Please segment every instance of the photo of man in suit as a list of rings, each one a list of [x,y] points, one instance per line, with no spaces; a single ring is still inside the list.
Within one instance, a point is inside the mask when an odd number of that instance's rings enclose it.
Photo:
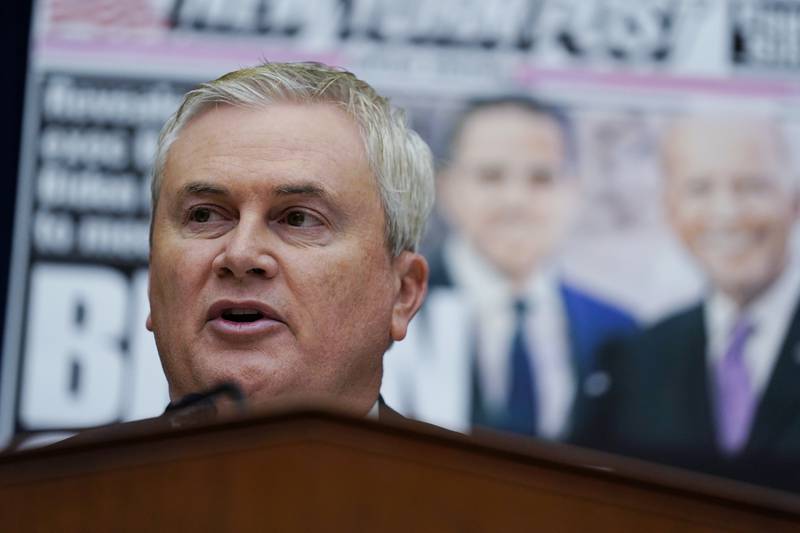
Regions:
[[[479,427],[556,440],[570,438],[573,408],[597,347],[614,334],[634,329],[633,320],[621,311],[564,282],[559,275],[557,255],[580,201],[580,184],[574,173],[574,143],[570,124],[559,110],[526,97],[512,97],[474,101],[458,119],[450,144],[450,154],[438,177],[438,206],[451,231],[441,248],[429,257],[431,267],[430,294],[414,333],[425,340],[406,344],[387,357],[384,393],[388,401],[407,415],[461,431]]]
[[[777,122],[762,116],[706,116],[679,117],[668,126],[662,144],[665,207],[669,222],[708,280],[704,300],[653,325],[636,338],[607,352],[603,359],[611,378],[609,392],[597,398],[591,428],[586,430],[587,444],[658,461],[751,481],[800,488],[796,467],[800,451],[800,314],[796,308],[800,294],[800,272],[790,246],[800,196],[787,142]]]

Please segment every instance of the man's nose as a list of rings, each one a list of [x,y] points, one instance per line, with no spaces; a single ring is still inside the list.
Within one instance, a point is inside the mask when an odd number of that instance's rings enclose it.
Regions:
[[[741,215],[744,209],[743,200],[729,187],[717,187],[709,199],[706,206],[707,213],[714,223],[724,225],[737,221]]]
[[[537,188],[531,185],[529,172],[524,169],[515,169],[507,171],[500,183],[498,189],[498,200],[502,201],[503,205],[507,207],[526,207],[530,200],[531,193],[538,193]]]
[[[248,276],[258,276],[266,278],[273,278],[278,273],[278,264],[273,254],[273,241],[275,237],[270,231],[265,221],[258,218],[248,219],[242,218],[234,229],[228,233],[225,245],[221,251],[215,258],[212,265],[213,270],[220,278],[229,276],[239,279],[243,279]]]

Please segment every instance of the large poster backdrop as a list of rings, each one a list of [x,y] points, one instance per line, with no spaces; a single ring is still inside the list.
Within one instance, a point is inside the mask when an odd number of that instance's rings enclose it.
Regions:
[[[441,159],[453,119],[466,101],[479,96],[518,94],[536,96],[564,108],[575,127],[583,198],[580,215],[560,258],[567,277],[649,322],[698,296],[701,280],[665,225],[661,204],[657,141],[666,118],[678,111],[702,108],[770,109],[781,113],[790,134],[800,121],[800,2],[785,0],[648,0],[635,2],[604,0],[446,0],[442,1],[342,0],[42,0],[35,4],[21,166],[0,390],[0,443],[17,433],[68,430],[159,414],[168,398],[151,334],[146,331],[149,193],[148,178],[158,129],[191,85],[258,61],[313,60],[344,66],[392,97]],[[457,332],[458,308],[437,307],[440,328]],[[437,218],[431,225],[425,250],[435,250],[447,230]],[[389,357],[402,357],[402,342]],[[407,346],[421,349],[413,334]]]

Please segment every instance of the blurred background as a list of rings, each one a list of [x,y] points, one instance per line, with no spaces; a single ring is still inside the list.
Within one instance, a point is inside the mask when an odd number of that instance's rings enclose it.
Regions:
[[[489,414],[507,403],[513,357],[498,365],[490,361],[514,348],[516,325],[510,301],[529,300],[527,308],[557,309],[523,321],[527,341],[548,356],[533,370],[553,378],[538,384],[538,418],[529,434],[568,441],[580,394],[600,396],[608,386],[607,377],[565,355],[580,333],[568,325],[575,293],[617,320],[608,335],[644,328],[703,299],[715,259],[702,258],[669,215],[665,181],[676,156],[665,148],[677,117],[741,118],[691,143],[721,138],[720,144],[696,148],[714,161],[727,161],[742,149],[737,138],[725,142],[723,131],[758,131],[773,141],[768,163],[744,176],[756,180],[776,168],[796,180],[793,157],[800,139],[800,2],[788,0],[442,0],[438,2],[374,0],[39,0],[2,8],[7,67],[4,79],[6,192],[2,196],[5,306],[0,393],[0,443],[20,432],[51,433],[158,415],[169,400],[151,334],[146,331],[149,181],[152,157],[160,126],[192,85],[261,61],[320,61],[348,68],[406,110],[412,126],[429,142],[437,159],[439,201],[423,247],[435,271],[428,303],[405,340],[387,354],[384,398],[404,414],[461,431],[479,423],[504,429]],[[732,263],[761,237],[716,235]],[[718,201],[714,183],[689,184],[695,200]],[[790,256],[796,239],[791,228],[785,231]],[[738,182],[733,190],[762,187],[758,183]]]

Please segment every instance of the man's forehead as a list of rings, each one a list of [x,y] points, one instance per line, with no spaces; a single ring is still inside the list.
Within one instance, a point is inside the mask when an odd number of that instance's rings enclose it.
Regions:
[[[677,119],[667,127],[664,144],[667,150],[678,156],[705,152],[722,147],[733,147],[756,150],[779,150],[785,140],[779,127],[774,121],[762,118],[728,117],[698,117]]]
[[[358,128],[347,114],[330,104],[274,104],[263,108],[249,109],[224,106],[210,110],[192,119],[180,134],[170,150],[165,169],[163,188],[182,193],[201,192],[195,187],[186,186],[191,181],[220,182],[233,178],[258,178],[253,181],[273,186],[276,192],[285,194],[292,188],[302,187],[310,195],[310,185],[319,193],[324,192],[332,196],[343,182],[367,180],[372,185],[374,181]]]
[[[361,155],[365,152],[359,129],[353,118],[336,106],[326,103],[279,103],[247,107],[222,104],[204,111],[191,119],[179,134],[170,152],[177,149],[206,155],[211,150],[218,149],[223,155],[232,148],[256,158],[271,157],[278,159],[306,154],[323,153],[330,156],[345,155]],[[322,144],[349,148],[344,152],[335,150],[327,152],[321,149]],[[335,132],[326,131],[324,126],[335,126]],[[280,134],[275,135],[277,129]]]
[[[460,136],[467,136],[471,137],[486,132],[497,135],[504,132],[508,132],[516,135],[536,133],[543,135],[561,137],[560,124],[552,117],[543,113],[535,112],[527,109],[511,106],[498,106],[478,110],[466,117],[461,129]]]
[[[478,110],[466,119],[454,141],[452,154],[455,159],[472,158],[479,155],[489,155],[493,153],[520,156],[533,155],[530,151],[535,150],[539,156],[562,157],[564,150],[564,136],[558,123],[547,115],[509,107],[499,107]]]
[[[788,172],[789,162],[786,140],[778,124],[773,121],[762,118],[722,117],[697,117],[678,119],[668,126],[663,142],[663,158],[668,177],[681,176],[684,172],[694,168],[716,169],[722,172],[739,170],[745,173],[757,170],[771,174]]]

